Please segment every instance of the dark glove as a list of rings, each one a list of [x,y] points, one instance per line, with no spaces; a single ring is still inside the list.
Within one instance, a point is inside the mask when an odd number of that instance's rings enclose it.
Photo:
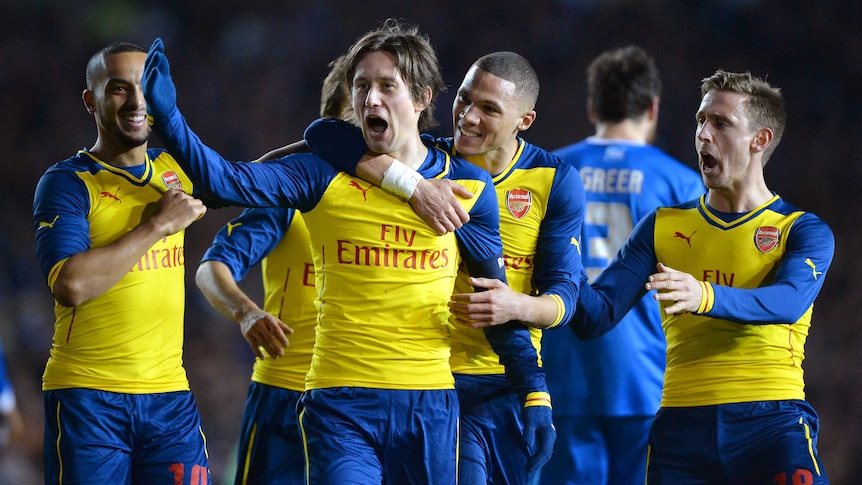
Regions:
[[[552,422],[552,410],[550,406],[542,405],[524,407],[523,411],[524,421],[524,431],[523,435],[528,454],[527,467],[528,473],[539,470],[551,457],[556,436],[556,431]]]
[[[156,38],[149,50],[145,62],[142,84],[148,112],[148,120],[151,126],[154,119],[162,119],[171,114],[176,108],[176,89],[170,75],[170,68],[168,60],[164,53],[164,44],[160,38]]]

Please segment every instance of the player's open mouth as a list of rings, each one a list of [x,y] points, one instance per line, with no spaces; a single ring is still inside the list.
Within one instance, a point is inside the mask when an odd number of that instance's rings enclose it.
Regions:
[[[704,152],[700,152],[699,156],[701,169],[704,172],[708,172],[712,170],[717,164],[717,160],[713,156],[708,153]]]
[[[384,120],[377,117],[370,116],[366,118],[366,126],[368,127],[368,131],[375,134],[381,134],[385,132],[388,127],[388,123]]]

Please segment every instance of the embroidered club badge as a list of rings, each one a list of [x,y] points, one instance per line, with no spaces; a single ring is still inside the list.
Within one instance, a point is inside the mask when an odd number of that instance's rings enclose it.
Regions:
[[[766,253],[774,249],[778,245],[780,238],[780,231],[778,228],[770,226],[758,227],[753,238],[756,246],[762,253]]]
[[[169,189],[176,189],[182,191],[182,185],[178,177],[174,171],[167,171],[162,174],[162,179],[165,185]]]
[[[532,202],[532,195],[530,191],[523,189],[512,189],[507,192],[506,199],[507,208],[511,215],[518,219],[523,218],[530,210]]]

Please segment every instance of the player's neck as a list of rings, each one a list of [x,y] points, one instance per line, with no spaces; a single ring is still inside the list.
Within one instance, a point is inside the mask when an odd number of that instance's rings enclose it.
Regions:
[[[100,137],[89,151],[94,156],[100,160],[111,165],[119,167],[129,167],[143,164],[146,160],[147,143],[131,148],[119,143],[106,143]]]
[[[721,212],[738,214],[741,213],[746,213],[756,209],[771,199],[774,195],[765,184],[759,184],[756,186],[747,187],[743,189],[733,188],[726,188],[710,189],[707,196],[707,203],[714,209]]]
[[[493,176],[499,175],[510,165],[518,150],[520,142],[516,137],[499,147],[481,154],[466,156],[462,156],[473,164],[483,168]]]
[[[595,136],[599,138],[611,140],[623,140],[644,143],[650,143],[650,127],[640,120],[635,120],[627,119],[617,123],[604,122],[596,124],[596,131]]]
[[[417,135],[415,143],[408,143],[387,154],[400,161],[409,167],[416,170],[423,164],[428,153],[428,149],[422,142],[421,140]]]

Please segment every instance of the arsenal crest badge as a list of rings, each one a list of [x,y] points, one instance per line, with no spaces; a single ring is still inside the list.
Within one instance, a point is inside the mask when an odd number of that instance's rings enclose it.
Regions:
[[[512,189],[507,191],[506,200],[507,210],[517,219],[521,219],[529,212],[532,202],[532,195],[529,190],[521,189]]]
[[[780,238],[780,231],[778,228],[770,226],[758,227],[753,238],[756,246],[762,253],[766,253],[774,249],[778,245]]]
[[[167,171],[162,174],[162,179],[168,189],[176,189],[182,191],[182,185],[178,177],[174,171]]]

